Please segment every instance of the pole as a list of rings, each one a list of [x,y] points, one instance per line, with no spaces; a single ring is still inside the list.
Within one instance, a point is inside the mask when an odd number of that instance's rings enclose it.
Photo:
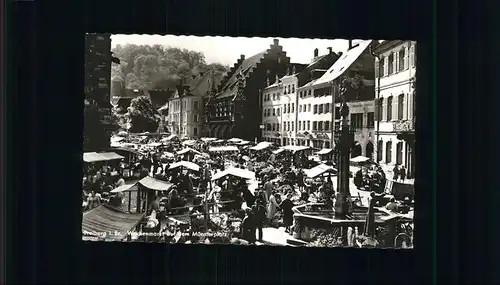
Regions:
[[[332,149],[334,148],[334,144],[335,126],[336,112],[336,108],[335,103],[336,105],[336,100],[335,96],[336,96],[334,80],[331,83],[332,105],[332,117],[331,122],[332,120],[331,133],[331,145]]]
[[[280,110],[281,108],[280,116],[280,120],[281,140],[281,144],[283,147],[285,142],[284,135],[284,130],[285,128],[283,124],[283,120],[284,112],[285,108],[282,105],[284,104],[280,104]],[[281,101],[282,96],[281,92],[280,85],[279,81],[277,86],[278,90],[278,98],[280,98],[280,103]]]
[[[205,231],[208,232],[208,226],[209,212],[208,199],[209,191],[205,191]],[[209,185],[210,193],[212,193],[212,183],[213,182],[209,181]]]
[[[381,120],[380,115],[382,113],[380,109],[379,108],[380,105],[375,108],[378,113],[377,115],[376,130],[376,152],[377,154],[375,160],[377,164],[379,163],[378,159],[379,155],[378,153],[379,135],[379,125]],[[380,100],[380,89],[381,91],[380,82],[380,66],[379,67],[377,82],[377,90],[376,101],[379,105],[378,101]],[[372,47],[370,44],[370,51],[371,55],[375,57],[379,62],[380,65],[380,63],[380,57],[372,51]],[[409,63],[409,59],[408,57],[408,61]]]

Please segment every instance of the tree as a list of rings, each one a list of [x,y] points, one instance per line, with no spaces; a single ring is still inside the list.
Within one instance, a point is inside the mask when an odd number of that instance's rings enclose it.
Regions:
[[[125,115],[128,123],[130,127],[128,131],[135,133],[147,131],[150,132],[155,132],[158,128],[160,117],[158,113],[154,108],[154,107],[148,96],[139,96],[141,97],[134,98],[131,102],[127,112]]]
[[[152,46],[127,44],[128,45],[117,45],[113,50],[113,54],[120,59],[120,64],[112,66],[112,76],[118,76],[124,79],[126,88],[133,89],[163,89],[174,88],[182,77],[184,84],[189,84],[192,79],[200,73],[211,69],[215,70],[217,74],[222,75],[228,71],[230,67],[216,63],[206,64],[203,53],[189,50],[157,45]]]

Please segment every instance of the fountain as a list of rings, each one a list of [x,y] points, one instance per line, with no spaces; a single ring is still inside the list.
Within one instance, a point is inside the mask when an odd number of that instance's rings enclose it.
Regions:
[[[354,203],[350,193],[349,184],[349,163],[351,148],[354,137],[354,131],[349,127],[347,119],[349,114],[349,109],[344,99],[341,110],[342,122],[341,128],[335,130],[335,154],[337,158],[338,175],[337,182],[337,192],[333,207],[323,203],[308,203],[294,207],[294,221],[293,238],[302,241],[309,242],[315,238],[311,234],[311,229],[317,229],[328,230],[332,236],[331,239],[338,240],[338,246],[353,246],[353,234],[359,231],[359,234],[363,234],[369,238],[374,239],[373,229],[384,232],[385,234],[377,238],[388,247],[392,247],[396,234],[396,227],[399,220],[397,215],[392,215],[381,208],[378,209],[373,207],[375,203],[371,205],[363,205],[360,200],[358,205]],[[371,230],[366,230],[366,223],[368,214],[373,213]],[[381,196],[373,196],[373,199],[377,199]],[[294,243],[291,239],[289,242]]]

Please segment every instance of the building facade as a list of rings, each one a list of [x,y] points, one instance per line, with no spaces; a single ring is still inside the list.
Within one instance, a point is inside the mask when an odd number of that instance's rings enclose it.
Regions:
[[[83,145],[84,151],[98,151],[110,148],[110,141],[111,133],[116,126],[111,117],[111,110],[112,106],[110,102],[111,68],[112,62],[119,63],[118,59],[112,56],[111,47],[111,39],[110,34],[87,34],[85,38],[86,51],[85,58],[85,105],[84,140]]]
[[[280,78],[277,77],[274,83],[265,88],[263,94],[263,115],[262,119],[264,123],[263,136],[264,140],[274,142],[281,145],[309,145],[304,134],[307,119],[303,117],[308,115],[307,106],[303,107],[304,99],[300,90],[311,90],[307,88],[314,79],[322,75],[340,56],[334,53],[330,47],[327,54],[319,56],[318,48],[314,50],[314,57],[310,64],[306,65],[293,65],[291,72],[288,68],[286,75]]]
[[[238,137],[249,141],[260,140],[262,136],[261,130],[262,120],[262,111],[261,92],[266,87],[266,77],[273,77],[277,74],[285,74],[287,68],[292,66],[290,59],[283,50],[276,38],[270,48],[249,58],[242,55],[222,80],[217,89],[212,91],[205,99],[204,104],[205,108],[204,117],[205,124],[204,131],[205,136],[225,138]]]
[[[311,146],[316,149],[327,148],[334,148],[334,130],[340,127],[340,107],[344,99],[350,109],[349,121],[355,131],[355,138],[352,149],[352,156],[373,154],[374,129],[373,125],[374,107],[374,58],[369,49],[374,43],[370,41],[362,41],[355,45],[350,40],[348,48],[344,53],[339,53],[339,58],[326,69],[316,69],[316,73],[320,75],[298,89],[298,126],[297,141],[299,145]]]
[[[414,85],[416,76],[416,42],[412,41],[397,41],[385,41],[375,48],[374,52],[378,57],[375,62],[376,76],[376,84],[375,89],[377,93],[377,99],[375,100],[376,110],[376,120],[375,124],[377,145],[376,150],[376,161],[390,170],[395,164],[404,165],[408,172],[408,177],[413,179],[415,170],[415,154],[414,150],[415,144],[415,96],[416,94]]]

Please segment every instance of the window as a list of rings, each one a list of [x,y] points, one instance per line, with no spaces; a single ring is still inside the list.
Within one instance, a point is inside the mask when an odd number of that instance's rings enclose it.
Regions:
[[[340,122],[339,121],[335,121],[335,130],[339,130],[340,128]]]
[[[403,102],[404,104],[404,94],[402,94],[398,96],[398,111],[397,118],[398,120],[402,120],[403,119],[404,107]]]
[[[405,48],[404,48],[399,51],[399,59],[398,57],[399,63],[398,61],[399,66],[398,70],[401,71],[403,71],[405,68]]]
[[[272,127],[270,123],[267,123],[266,125],[266,129],[267,131],[271,131]]]
[[[375,59],[374,72],[375,78],[379,78],[380,76],[380,61],[377,59]]]
[[[317,130],[317,122],[315,121],[313,121],[312,130],[315,131]]]
[[[362,113],[358,113],[356,114],[351,114],[351,121],[350,123],[353,128],[358,129],[363,127],[363,115]]]
[[[368,112],[367,115],[367,127],[371,128],[374,127],[374,112]]]
[[[198,110],[199,106],[199,105],[198,101],[194,101],[194,106],[192,107],[196,110]]]
[[[311,90],[312,89],[308,90],[308,95],[311,95]]]
[[[318,106],[316,105],[314,105],[313,110],[313,114],[317,114],[318,110]]]
[[[400,165],[403,163],[403,142],[398,142],[396,148],[396,163]]]
[[[394,70],[394,54],[392,51],[390,55],[389,54],[388,63],[388,75],[389,75],[393,74]]]
[[[271,130],[274,131],[276,130],[276,126],[274,122],[271,127]]]
[[[382,161],[383,149],[383,142],[381,139],[379,142],[378,140],[377,149],[377,162],[378,162]]]
[[[291,112],[294,113],[295,112],[294,108],[295,106],[293,102],[291,105]]]
[[[280,112],[281,108],[278,108],[277,111],[277,115],[280,116]]]
[[[302,105],[299,105],[299,112],[302,112]]]
[[[379,71],[380,77],[383,77],[384,75],[384,68],[385,58],[383,57],[380,58],[379,67]]]
[[[273,108],[272,115],[275,116],[276,116],[276,110],[277,109]]]
[[[286,122],[283,122],[282,130],[285,131],[286,131]]]
[[[287,131],[290,131],[290,122],[287,122]]]
[[[310,121],[307,121],[307,130],[309,130],[311,129],[310,126],[311,128]]]
[[[305,132],[306,128],[306,121],[302,121],[302,130],[304,130]]]
[[[329,113],[330,111],[330,103],[326,103],[325,106],[324,111],[325,113]]]
[[[289,103],[287,105],[287,112],[285,113],[290,113],[291,108],[289,107],[291,107]]]
[[[329,131],[330,129],[330,121],[325,121],[324,124],[324,129],[325,131]]]
[[[392,96],[391,96],[387,98],[387,121],[391,121],[392,119],[392,98],[393,100]]]
[[[288,86],[284,86],[283,89],[283,94],[287,94],[287,88],[286,87]]]
[[[382,121],[383,107],[383,98],[381,99],[376,99],[376,107],[377,117],[377,121]]]
[[[194,114],[193,119],[193,120],[196,124],[198,121],[198,115],[196,114]]]
[[[410,55],[409,53],[410,60],[410,64],[412,67],[415,66],[415,57],[416,59],[415,45],[411,45],[410,50]]]
[[[322,114],[323,112],[323,104],[319,104],[318,109],[318,114]]]
[[[291,131],[294,131],[294,122],[291,122]]]
[[[292,91],[290,92],[294,93],[295,91],[295,85],[292,85]]]
[[[274,92],[272,96],[273,100],[276,100],[276,94]]]
[[[300,121],[298,121],[297,130],[300,131],[302,126],[302,122]]]
[[[392,143],[393,142],[389,141],[387,142],[386,143],[386,158],[385,156],[386,163],[391,163],[392,153]]]
[[[308,112],[311,112],[311,104],[308,104]]]
[[[324,147],[326,148],[330,148],[330,142],[326,141],[324,143]]]
[[[323,130],[323,121],[319,121],[318,124],[318,130],[321,131]]]

